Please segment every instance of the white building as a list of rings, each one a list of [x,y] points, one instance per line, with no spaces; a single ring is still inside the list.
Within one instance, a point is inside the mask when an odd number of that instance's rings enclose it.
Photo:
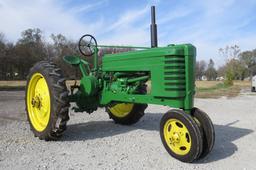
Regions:
[[[251,90],[252,92],[256,92],[256,76],[255,74],[252,78],[251,83],[252,85]]]

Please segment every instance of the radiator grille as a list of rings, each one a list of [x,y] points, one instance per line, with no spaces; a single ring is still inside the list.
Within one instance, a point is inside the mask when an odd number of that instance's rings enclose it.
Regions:
[[[164,65],[164,90],[168,92],[181,92],[186,90],[185,87],[186,87],[185,80],[185,57],[183,56],[165,56]]]

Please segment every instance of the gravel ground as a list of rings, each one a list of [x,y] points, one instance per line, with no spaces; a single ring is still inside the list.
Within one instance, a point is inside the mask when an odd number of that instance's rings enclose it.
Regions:
[[[159,123],[162,116],[169,108],[163,106],[149,105],[144,116],[139,123],[131,126],[123,126],[115,124],[110,120],[104,110],[100,109],[96,112],[90,115],[83,113],[71,113],[68,129],[62,139],[56,142],[46,142],[34,137],[30,130],[24,114],[24,92],[0,92],[0,169],[6,170],[11,169],[99,169],[187,169],[255,169],[256,153],[256,136],[255,132],[256,128],[256,111],[255,107],[256,101],[256,96],[248,92],[248,90],[243,90],[240,96],[229,99],[225,98],[215,99],[196,99],[195,105],[208,113],[214,123],[216,132],[216,140],[215,145],[211,153],[204,159],[199,162],[191,164],[182,163],[169,156],[162,145],[159,135]]]

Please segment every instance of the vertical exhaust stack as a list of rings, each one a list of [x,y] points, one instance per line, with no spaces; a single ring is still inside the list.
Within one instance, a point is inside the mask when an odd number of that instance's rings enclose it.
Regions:
[[[155,6],[151,6],[151,23],[150,27],[151,31],[151,48],[154,48],[158,46],[157,33],[157,28],[155,16]]]

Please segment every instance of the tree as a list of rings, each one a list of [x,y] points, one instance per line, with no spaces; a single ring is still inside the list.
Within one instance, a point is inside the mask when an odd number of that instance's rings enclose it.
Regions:
[[[226,67],[226,65],[225,65],[218,67],[217,72],[217,76],[220,77],[225,77]]]
[[[239,46],[235,45],[231,46],[226,46],[225,48],[221,48],[220,47],[219,52],[223,57],[223,58],[227,60],[236,59],[239,57],[240,51],[241,51]]]
[[[197,61],[196,64],[196,71],[195,75],[196,73],[196,78],[197,80],[201,80],[203,75],[205,74],[206,64],[207,63],[203,60],[199,61]]]
[[[21,33],[21,37],[16,44],[15,49],[15,54],[18,56],[16,57],[18,64],[18,71],[21,79],[25,79],[27,74],[28,74],[30,68],[37,62],[47,58],[47,54],[45,48],[44,43],[42,39],[42,32],[40,29],[36,28],[37,29],[28,29],[24,31]]]
[[[52,51],[52,55],[51,57],[54,62],[61,68],[63,72],[65,77],[70,77],[68,78],[74,79],[78,78],[80,76],[80,72],[76,70],[79,68],[75,68],[67,64],[63,61],[63,57],[67,55],[71,55],[80,56],[80,53],[77,47],[78,46],[77,43],[67,39],[64,35],[60,34],[55,35],[53,34],[52,33],[51,38],[53,41],[53,45],[51,46],[50,47]],[[93,59],[93,57],[87,57],[86,60],[90,62],[88,63],[92,63]]]
[[[206,76],[208,80],[216,80],[217,74],[217,72],[215,68],[214,67],[214,61],[211,59],[210,58],[208,65],[208,66],[205,72]]]
[[[1,31],[0,33],[0,43],[3,43],[4,41],[4,35]]]
[[[236,60],[237,60],[241,50],[240,50],[239,46],[235,45],[231,46],[226,46],[225,48],[221,48],[220,47],[219,52],[223,57],[226,61],[225,78],[224,84],[225,83],[227,85],[233,85],[233,81],[235,77],[235,72],[234,74],[235,69],[233,69],[233,66]]]
[[[6,58],[5,53],[5,49],[4,34],[2,33],[0,33],[0,80],[3,79],[5,79],[5,75],[6,71],[5,70],[5,64],[4,60],[5,62],[5,56]]]
[[[247,70],[245,65],[240,60],[236,59],[234,59],[230,60],[227,64],[227,70],[228,68],[231,72],[232,71],[234,81],[235,80],[243,80],[247,74]]]
[[[248,70],[249,75],[252,77],[256,72],[256,49],[252,51],[246,51],[242,52],[239,56],[240,61],[243,63]]]

